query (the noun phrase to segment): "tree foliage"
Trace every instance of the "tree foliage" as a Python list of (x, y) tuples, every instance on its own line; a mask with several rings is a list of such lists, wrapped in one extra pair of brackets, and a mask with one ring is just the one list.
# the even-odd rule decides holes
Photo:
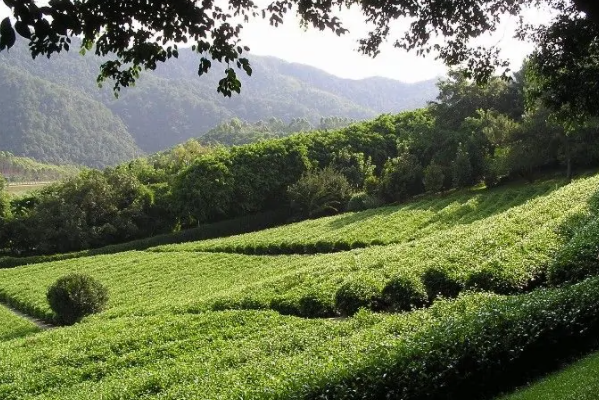
[[(588, 117), (582, 120), (564, 119), (538, 101), (529, 103), (525, 112), (513, 112), (512, 104), (522, 104), (529, 84), (526, 77), (509, 82), (489, 82), (490, 88), (477, 88), (475, 82), (462, 74), (456, 74), (440, 85), (450, 89), (437, 103), (427, 108), (393, 115), (383, 115), (372, 121), (356, 123), (342, 129), (315, 131), (235, 147), (205, 146), (196, 141), (190, 141), (165, 152), (102, 171), (85, 170), (75, 177), (24, 197), (10, 200), (10, 211), (0, 227), (0, 249), (13, 254), (46, 254), (98, 247), (217, 221), (266, 212), (296, 213), (301, 219), (342, 211), (346, 206), (352, 192), (379, 195), (387, 202), (406, 201), (427, 191), (437, 192), (484, 182), (489, 186), (498, 185), (507, 180), (524, 178), (531, 181), (544, 171), (556, 168), (569, 170), (599, 165), (599, 121)], [(378, 205), (378, 198), (362, 194), (354, 197), (351, 206), (354, 210)], [(486, 109), (474, 109), (477, 97)], [(461, 115), (462, 119), (449, 120), (445, 115)]]
[(305, 218), (312, 218), (335, 214), (344, 210), (348, 201), (351, 197), (352, 191), (351, 185), (343, 175), (330, 166), (328, 166), (321, 170), (311, 170), (302, 175), (299, 180), (288, 188), (288, 193), (291, 203), (291, 207), (298, 216)]
[[(323, 30), (330, 30), (339, 35), (347, 32), (336, 12), (345, 6), (360, 8), (365, 20), (374, 27), (359, 42), (359, 51), (376, 57), (383, 42), (391, 40), (398, 49), (414, 50), (419, 54), (434, 53), (449, 66), (462, 66), (479, 82), (487, 80), (498, 67), (506, 69), (507, 63), (499, 58), (498, 48), (475, 45), (475, 39), (486, 33), (495, 31), (505, 14), (518, 15), (529, 5), (546, 5), (558, 12), (556, 26), (560, 20), (581, 21), (595, 28), (599, 20), (599, 9), (593, 0), (533, 0), (458, 0), (436, 1), (389, 0), (376, 2), (364, 1), (335, 0), (323, 2), (304, 2), (296, 0), (275, 1), (262, 8), (252, 1), (242, 0), (229, 0), (222, 5), (211, 0), (196, 2), (192, 0), (160, 1), (129, 1), (109, 0), (98, 2), (83, 2), (71, 0), (51, 2), (39, 7), (34, 0), (4, 0), (15, 18), (14, 24), (8, 17), (0, 23), (0, 50), (12, 48), (18, 35), (28, 39), (32, 56), (47, 55), (70, 49), (72, 36), (82, 36), (81, 52), (92, 51), (107, 58), (102, 64), (98, 79), (100, 83), (110, 78), (114, 80), (114, 90), (133, 85), (142, 69), (154, 70), (159, 63), (179, 56), (178, 44), (190, 42), (198, 55), (198, 74), (203, 75), (211, 69), (213, 60), (225, 63), (224, 76), (218, 83), (218, 91), (226, 96), (240, 91), (241, 85), (236, 72), (242, 70), (249, 75), (253, 72), (246, 54), (249, 49), (242, 43), (242, 23), (261, 16), (275, 26), (282, 24), (284, 15), (295, 10), (299, 16), (301, 24)], [(390, 27), (397, 19), (408, 19), (407, 29), (396, 38)], [(581, 32), (553, 29), (560, 39), (575, 39)], [(543, 34), (528, 36), (543, 44)], [(542, 27), (533, 29), (533, 33), (544, 31)]]

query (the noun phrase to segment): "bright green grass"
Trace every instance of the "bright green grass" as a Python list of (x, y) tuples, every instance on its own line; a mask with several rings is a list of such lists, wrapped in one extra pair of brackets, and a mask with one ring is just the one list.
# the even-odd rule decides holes
[[(387, 244), (411, 241), (461, 225), (466, 225), (503, 212), (536, 197), (549, 194), (563, 184), (563, 181), (552, 180), (532, 185), (514, 185), (502, 188), (487, 190), (466, 191), (444, 197), (433, 196), (401, 206), (391, 206), (296, 223), (253, 233), (192, 243), (165, 246), (166, 249), (178, 251), (204, 251), (276, 253), (303, 253), (306, 245), (332, 245), (344, 249), (362, 247), (373, 244)], [(326, 252), (317, 247), (309, 252)]]
[(0, 271), (0, 295), (22, 310), (46, 319), (51, 318), (51, 312), (46, 302), (45, 295), (48, 287), (61, 276), (70, 272), (83, 272), (96, 278), (108, 287), (110, 298), (106, 314), (113, 315), (145, 314), (165, 311), (184, 310), (194, 304), (205, 302), (217, 295), (224, 296), (229, 292), (248, 286), (264, 284), (274, 279), (280, 279), (287, 274), (313, 268), (321, 263), (331, 265), (349, 263), (352, 257), (348, 254), (318, 257), (266, 257), (204, 253), (195, 254), (185, 253), (164, 253), (128, 252), (114, 255), (106, 255), (25, 266)]
[[(520, 357), (536, 358), (535, 349), (524, 344), (543, 340), (544, 335), (529, 335), (534, 332), (547, 332), (557, 326), (576, 329), (578, 316), (585, 321), (598, 317), (599, 283), (596, 279), (574, 287), (519, 296), (500, 296), (485, 294), (469, 294), (453, 302), (438, 302), (430, 309), (404, 314), (384, 314), (360, 313), (354, 317), (340, 321), (291, 317), (263, 311), (232, 311), (177, 315), (169, 314), (109, 319), (92, 318), (83, 323), (0, 344), (0, 397), (4, 400), (51, 399), (269, 399), (316, 398), (330, 384), (335, 385), (360, 376), (368, 378), (353, 384), (360, 398), (381, 398), (371, 392), (373, 388), (385, 391), (387, 386), (400, 389), (412, 385), (438, 393), (446, 379), (462, 379), (476, 368), (506, 371), (512, 359)], [(507, 364), (484, 358), (496, 353), (505, 359)], [(483, 368), (472, 362), (473, 358), (482, 362)]]
[(44, 298), (47, 287), (59, 277), (69, 272), (85, 272), (97, 278), (108, 287), (111, 297), (105, 316), (152, 314), (160, 312), (181, 312), (233, 308), (249, 309), (274, 308), (273, 304), (289, 303), (295, 309), (305, 297), (317, 296), (329, 310), (333, 309), (335, 291), (348, 279), (364, 274), (372, 275), (383, 284), (393, 275), (404, 274), (420, 277), (431, 268), (443, 268), (460, 282), (467, 283), (476, 275), (486, 271), (492, 275), (488, 289), (504, 292), (524, 291), (530, 283), (542, 276), (555, 251), (563, 244), (559, 229), (573, 217), (588, 212), (588, 203), (599, 183), (599, 176), (580, 180), (503, 212), (452, 227), (409, 242), (332, 254), (283, 256), (252, 256), (233, 254), (174, 251), (177, 247), (159, 248), (155, 251), (123, 253), (32, 265), (0, 271), (0, 295), (20, 309), (44, 318), (52, 316)]
[(561, 371), (551, 375), (525, 388), (519, 390), (512, 394), (497, 398), (499, 400), (596, 400), (599, 396), (599, 353), (595, 353), (578, 362), (567, 367)]
[(16, 315), (4, 306), (0, 305), (0, 342), (28, 335), (39, 331), (39, 328), (34, 324)]

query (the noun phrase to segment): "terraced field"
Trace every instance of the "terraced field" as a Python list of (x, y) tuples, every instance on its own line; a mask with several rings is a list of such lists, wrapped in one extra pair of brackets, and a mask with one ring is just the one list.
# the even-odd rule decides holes
[[(69, 272), (86, 272), (106, 285), (111, 295), (107, 310), (74, 326), (32, 334), (11, 332), (15, 317), (0, 307), (0, 344), (0, 399), (170, 399), (193, 398), (232, 399), (319, 398), (323, 399), (378, 398), (386, 394), (407, 399), (430, 398), (449, 393), (458, 398), (479, 398), (482, 393), (495, 393), (519, 382), (524, 372), (546, 365), (554, 350), (589, 342), (599, 333), (599, 280), (593, 278), (569, 287), (533, 290), (546, 284), (555, 256), (596, 213), (599, 175), (577, 180), (565, 186), (555, 181), (426, 199), (420, 202), (311, 221), (237, 237), (45, 263), (0, 270), (0, 299), (27, 313), (51, 320), (53, 316), (44, 298), (48, 285)], [(385, 296), (411, 296), (416, 292), (422, 294), (422, 309), (397, 314), (384, 307)], [(349, 318), (327, 318), (348, 314), (338, 299), (354, 287), (357, 295), (373, 301)], [(247, 249), (292, 250), (295, 243), (320, 254), (247, 255)], [(431, 302), (450, 285), (458, 299)], [(361, 243), (348, 252), (322, 243)], [(472, 293), (465, 290), (487, 290), (493, 293)]]
[[(417, 287), (428, 271), (441, 269), (461, 288), (479, 287), (501, 293), (523, 292), (542, 278), (554, 252), (562, 245), (563, 238), (558, 231), (570, 220), (589, 212), (589, 203), (599, 182), (599, 176), (578, 181), (486, 218), (474, 218), (470, 224), (459, 223), (421, 238), (402, 243), (330, 254), (279, 256), (256, 256), (194, 252), (194, 248), (203, 242), (180, 245), (158, 247), (146, 252), (131, 252), (38, 264), (22, 268), (0, 270), (0, 298), (36, 316), (48, 319), (52, 316), (45, 300), (45, 289), (60, 276), (68, 272), (86, 272), (105, 283), (111, 291), (111, 301), (107, 316), (156, 313), (162, 311), (195, 312), (212, 309), (273, 309), (302, 316), (335, 316), (337, 312), (334, 302), (335, 294), (344, 283), (365, 276), (371, 276), (383, 286), (392, 278), (399, 275), (411, 278)], [(546, 191), (549, 184), (538, 185)]]
[(158, 250), (185, 251), (202, 251), (259, 254), (311, 253), (320, 252), (341, 251), (373, 245), (383, 245), (413, 241), (461, 225), (466, 225), (506, 211), (536, 197), (548, 195), (559, 188), (565, 181), (549, 180), (539, 184), (527, 186), (517, 185), (489, 190), (470, 190), (443, 197), (433, 196), (402, 206), (390, 206), (359, 212), (305, 221), (298, 223), (237, 236), (162, 247)]
[(438, 302), (430, 309), (403, 314), (379, 314), (364, 312), (344, 321), (296, 318), (263, 311), (235, 311), (119, 318), (108, 320), (93, 318), (75, 326), (43, 332), (32, 337), (0, 343), (0, 396), (4, 399), (180, 399), (185, 398), (240, 399), (310, 398), (343, 399), (355, 398), (374, 399), (401, 393), (407, 398), (425, 398), (452, 393), (475, 399), (473, 394), (495, 390), (491, 383), (504, 385), (512, 380), (514, 373), (510, 368), (536, 360), (540, 363), (547, 351), (584, 339), (584, 333), (574, 337), (559, 335), (560, 343), (551, 340), (558, 332), (580, 329), (588, 318), (599, 318), (599, 311), (592, 306), (599, 302), (599, 281), (592, 280), (571, 288), (516, 296), (471, 294), (452, 302)]

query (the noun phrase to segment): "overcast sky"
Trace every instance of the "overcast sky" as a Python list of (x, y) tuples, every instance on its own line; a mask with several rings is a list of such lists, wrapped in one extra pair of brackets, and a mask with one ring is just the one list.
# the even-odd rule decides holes
[[(293, 15), (288, 15), (283, 25), (276, 28), (270, 26), (267, 21), (259, 19), (246, 24), (242, 33), (244, 44), (249, 46), (253, 54), (275, 56), (286, 60), (310, 65), (324, 70), (340, 77), (357, 79), (372, 76), (382, 76), (408, 82), (414, 82), (438, 77), (445, 74), (446, 68), (432, 57), (423, 58), (393, 48), (390, 43), (383, 45), (381, 54), (373, 59), (357, 52), (357, 40), (365, 35), (368, 30), (358, 9), (342, 12), (341, 18), (349, 33), (341, 37), (329, 32), (323, 32), (312, 29), (305, 30), (299, 27), (297, 18)], [(498, 44), (503, 50), (503, 56), (512, 61), (513, 68), (518, 68), (532, 48), (529, 44), (520, 42), (512, 38), (516, 22), (515, 18), (507, 18), (497, 32), (492, 36), (480, 40), (484, 44)], [(532, 10), (526, 14), (528, 20), (533, 22), (544, 21), (549, 17), (546, 11)], [(4, 18), (8, 13), (4, 5), (0, 3), (0, 17)], [(396, 31), (401, 30), (401, 22), (395, 26)]]

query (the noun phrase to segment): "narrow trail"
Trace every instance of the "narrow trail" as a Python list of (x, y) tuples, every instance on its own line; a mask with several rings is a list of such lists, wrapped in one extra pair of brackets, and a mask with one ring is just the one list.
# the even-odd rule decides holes
[(46, 322), (42, 320), (33, 317), (20, 311), (9, 305), (1, 301), (0, 304), (13, 313), (18, 316), (29, 321), (35, 325), (42, 330), (47, 330), (57, 328), (57, 326)]

